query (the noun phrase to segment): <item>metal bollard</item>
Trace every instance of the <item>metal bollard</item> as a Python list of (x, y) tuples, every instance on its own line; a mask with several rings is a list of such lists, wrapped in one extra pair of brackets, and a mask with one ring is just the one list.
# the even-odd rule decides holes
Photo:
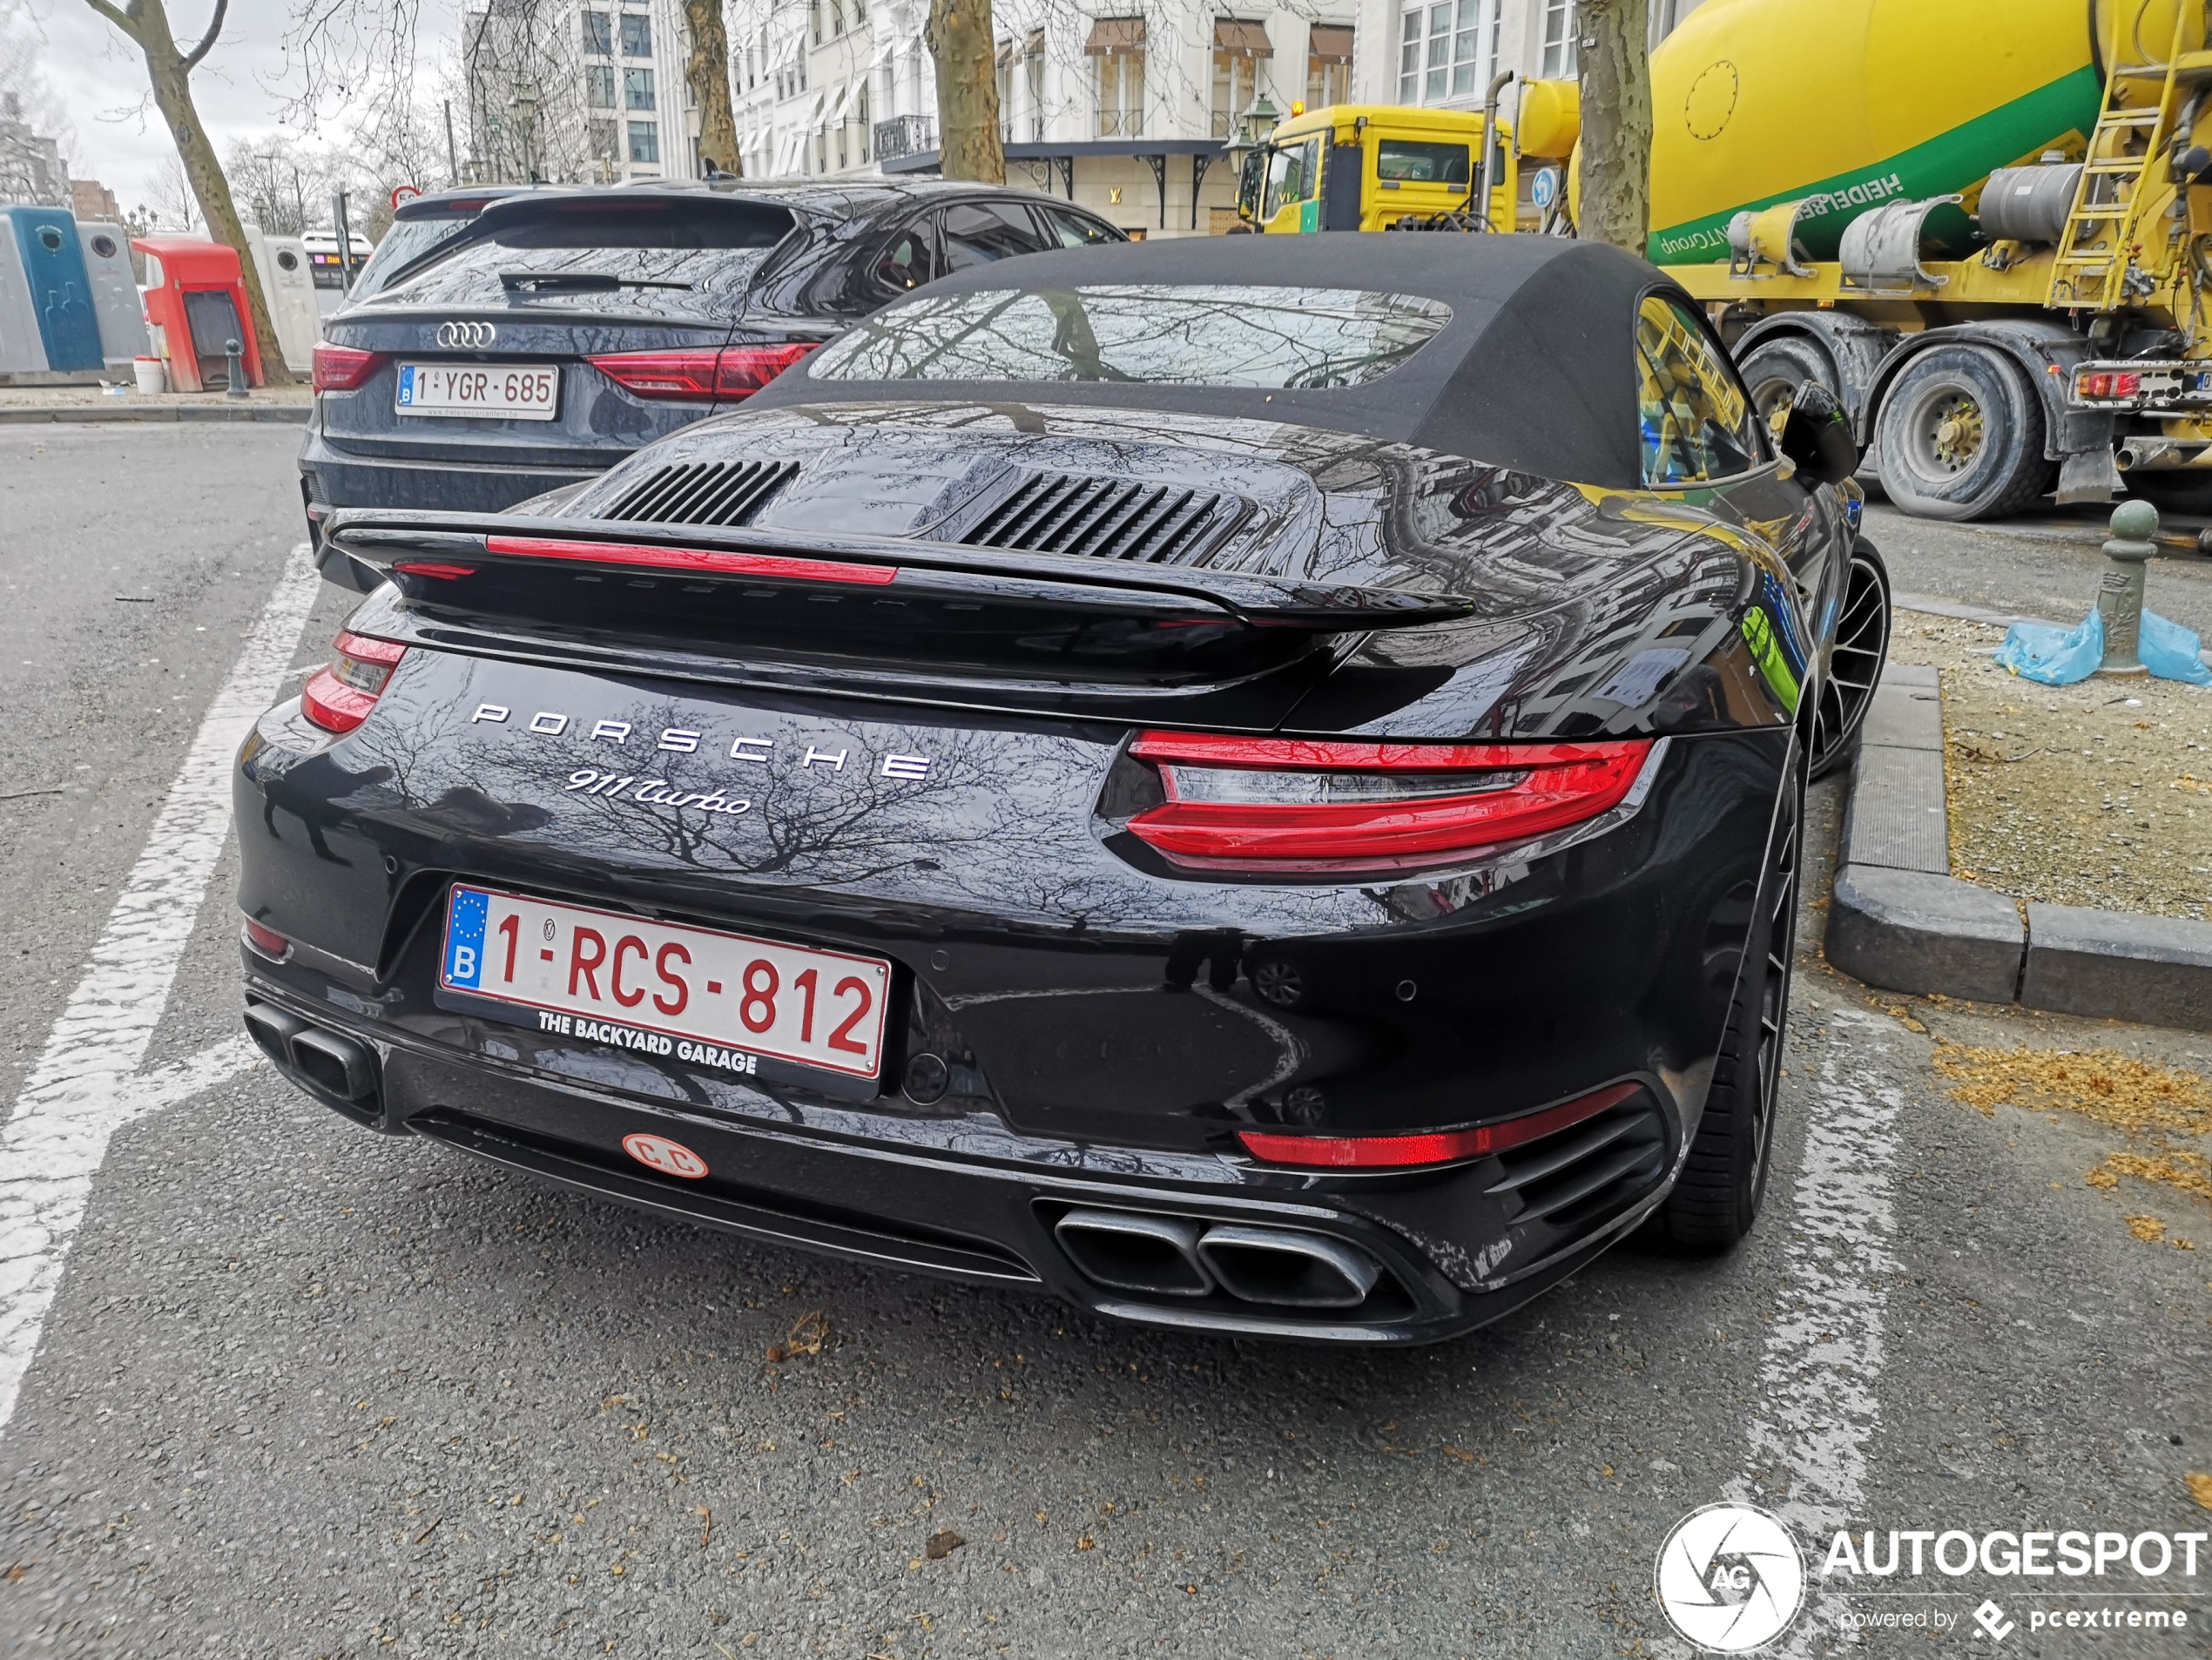
[(2129, 501), (2116, 507), (2110, 518), (2111, 536), (2101, 546), (2110, 563), (2101, 582), (2096, 603), (2102, 624), (2105, 652), (2098, 673), (2108, 675), (2133, 675), (2146, 672), (2138, 655), (2141, 620), (2144, 603), (2146, 561), (2155, 553), (2159, 516), (2155, 508), (2145, 501)]
[(245, 399), (249, 395), (242, 359), (242, 348), (239, 341), (233, 337), (226, 341), (227, 385), (226, 396), (235, 399)]

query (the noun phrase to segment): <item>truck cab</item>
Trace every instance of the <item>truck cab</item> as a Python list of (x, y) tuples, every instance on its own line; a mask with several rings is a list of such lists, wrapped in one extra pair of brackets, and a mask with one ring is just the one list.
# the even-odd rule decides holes
[(1293, 104), (1291, 115), (1246, 157), (1239, 182), (1238, 216), (1254, 229), (1269, 234), (1344, 230), (1512, 228), (1519, 184), (1510, 125), (1500, 119), (1490, 151), (1487, 214), (1473, 206), (1483, 162), (1484, 116), (1477, 112), (1399, 106), (1332, 105), (1309, 111)]

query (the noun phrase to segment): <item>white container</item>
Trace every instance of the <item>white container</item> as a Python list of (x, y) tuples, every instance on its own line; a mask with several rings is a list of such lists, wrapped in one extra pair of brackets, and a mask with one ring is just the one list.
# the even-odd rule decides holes
[(138, 389), (141, 395), (152, 395), (161, 394), (165, 390), (165, 369), (162, 360), (157, 357), (141, 355), (133, 360)]

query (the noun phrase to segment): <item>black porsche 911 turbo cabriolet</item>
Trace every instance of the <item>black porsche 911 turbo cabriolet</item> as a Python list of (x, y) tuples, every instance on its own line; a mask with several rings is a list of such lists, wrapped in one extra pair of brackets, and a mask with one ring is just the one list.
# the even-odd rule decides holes
[(1690, 1247), (1725, 1248), (1753, 1224), (1771, 1147), (1807, 774), (1846, 753), (1886, 644), (1886, 578), (1858, 530), (1848, 429), (1812, 390), (1770, 435), (1696, 305), (1650, 267), (1602, 246), (1549, 238), (1331, 237), (1197, 240), (1037, 255), (943, 280), (875, 315), (729, 414), (653, 444), (564, 499), (501, 515), (350, 510), (328, 522), (333, 542), (386, 579), (347, 622), (328, 666), (261, 719), (237, 759), (248, 1028), (290, 1078), (354, 1122), (739, 1234), (986, 1284), (1042, 1286), (1097, 1312), (1164, 1326), (1339, 1341), (1433, 1340), (1496, 1319), (1648, 1221)]

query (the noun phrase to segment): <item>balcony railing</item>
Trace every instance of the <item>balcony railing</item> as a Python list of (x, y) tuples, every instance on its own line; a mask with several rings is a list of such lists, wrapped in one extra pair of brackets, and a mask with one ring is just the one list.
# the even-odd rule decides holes
[(1101, 138), (1135, 137), (1142, 136), (1143, 129), (1143, 111), (1142, 106), (1132, 108), (1100, 108), (1096, 115), (1098, 134)]
[(934, 150), (938, 142), (933, 120), (920, 114), (906, 114), (874, 123), (873, 129), (873, 149), (878, 161), (888, 161)]

